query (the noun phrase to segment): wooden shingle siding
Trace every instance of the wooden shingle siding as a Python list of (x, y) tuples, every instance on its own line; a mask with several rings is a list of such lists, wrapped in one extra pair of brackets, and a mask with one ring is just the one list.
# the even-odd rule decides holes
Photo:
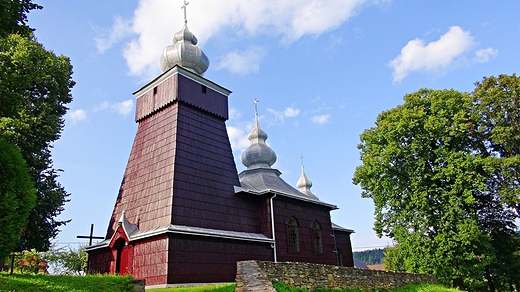
[(134, 248), (133, 271), (133, 277), (136, 279), (146, 279), (146, 285), (153, 285), (166, 283), (168, 271), (168, 262), (167, 264), (168, 256), (168, 237), (163, 236), (136, 242)]
[[(325, 207), (305, 202), (279, 196), (274, 199), (275, 223), (278, 261), (291, 261), (315, 263), (329, 264), (336, 265), (337, 261), (336, 253), (334, 253), (334, 240), (330, 217), (330, 209)], [(299, 242), (299, 253), (294, 253), (289, 252), (289, 245), (287, 235), (287, 223), (292, 216), (298, 220)], [(322, 243), (323, 253), (315, 253), (313, 249), (312, 238), (312, 224), (317, 221), (322, 225)]]
[(341, 256), (341, 260), (342, 266), (353, 267), (354, 267), (353, 256), (350, 237), (350, 233), (342, 231), (339, 231), (335, 230), (335, 233), (336, 243), (340, 251), (339, 255)]
[[(135, 93), (137, 98), (136, 111), (137, 131), (106, 235), (108, 240), (89, 249), (89, 263), (94, 271), (105, 273), (113, 273), (118, 265), (131, 273), (135, 279), (146, 279), (146, 285), (158, 285), (183, 283), (232, 282), (236, 274), (236, 261), (251, 260), (274, 261), (271, 215), (275, 218), (277, 260), (330, 264), (338, 264), (335, 249), (335, 238), (338, 246), (343, 252), (341, 260), (348, 265), (352, 260), (349, 232), (341, 231), (334, 237), (329, 212), (336, 207), (317, 200), (311, 201), (278, 177), (279, 172), (273, 169), (274, 175), (264, 177), (268, 181), (277, 180), (281, 188), (276, 195), (271, 188), (260, 195), (243, 191), (235, 192), (235, 186), (244, 189), (239, 179), (225, 123), (228, 117), (228, 90), (184, 69), (176, 66), (158, 77)], [(289, 254), (287, 235), (287, 223), (292, 216), (298, 221), (298, 251)], [(313, 246), (312, 225), (321, 226), (322, 246)], [(125, 238), (123, 249), (120, 241), (117, 246), (105, 243), (115, 241)], [(273, 200), (274, 214), (271, 214), (270, 198), (276, 196)], [(124, 261), (116, 262), (118, 251)], [(286, 190), (291, 196), (283, 195)]]
[(115, 229), (124, 206), (126, 217), (134, 224), (138, 224), (139, 230), (147, 230), (169, 225), (171, 218), (171, 210), (173, 187), (173, 178), (176, 135), (176, 127), (178, 104), (174, 103), (140, 122), (138, 128), (127, 166), (116, 202), (107, 234), (107, 238), (111, 237)]
[(169, 274), (168, 283), (191, 283), (214, 282), (233, 282), (236, 275), (236, 262), (241, 260), (261, 258), (267, 260), (273, 260), (273, 251), (269, 244), (252, 242), (228, 240), (224, 239), (187, 236), (174, 236), (170, 238), (169, 257)]
[(234, 194), (234, 186), (240, 185), (225, 124), (222, 118), (196, 109), (191, 106), (180, 103), (178, 116), (176, 152), (175, 161), (172, 224), (203, 227), (208, 228), (249, 232), (261, 232), (257, 205)]

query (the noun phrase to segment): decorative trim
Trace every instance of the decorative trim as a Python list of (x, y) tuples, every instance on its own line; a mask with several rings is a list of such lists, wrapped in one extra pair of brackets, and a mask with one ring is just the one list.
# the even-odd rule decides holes
[(154, 79), (133, 93), (136, 98), (137, 99), (148, 91), (153, 90), (153, 88), (167, 79), (174, 75), (179, 74), (183, 76), (196, 82), (206, 86), (226, 96), (230, 95), (232, 91), (229, 90), (201, 76), (187, 70), (177, 65), (174, 66)]

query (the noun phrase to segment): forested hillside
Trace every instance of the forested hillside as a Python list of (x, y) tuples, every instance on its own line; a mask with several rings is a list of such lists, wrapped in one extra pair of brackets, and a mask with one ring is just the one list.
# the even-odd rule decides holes
[(360, 260), (364, 262), (364, 263), (368, 265), (381, 264), (383, 263), (384, 254), (385, 250), (384, 248), (379, 248), (381, 249), (377, 249), (367, 250), (363, 251), (353, 252), (354, 259)]

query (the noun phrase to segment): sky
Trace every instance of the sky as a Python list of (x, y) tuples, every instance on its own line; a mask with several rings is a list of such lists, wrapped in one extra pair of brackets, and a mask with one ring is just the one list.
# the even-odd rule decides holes
[[(360, 164), (359, 135), (366, 129), (373, 127), (379, 114), (403, 103), (403, 96), (423, 88), (448, 89), (471, 92), (476, 82), (487, 76), (520, 73), (520, 2), (513, 0), (495, 1), (465, 0), (413, 1), (379, 0), (190, 0), (186, 10), (188, 24), (211, 63), (204, 77), (232, 91), (229, 100), (230, 119), (226, 123), (238, 172), (245, 169), (239, 156), (249, 145), (247, 135), (253, 127), (254, 115), (253, 99), (257, 98), (260, 124), (269, 136), (267, 142), (277, 155), (275, 167), (280, 170), (285, 181), (295, 186), (301, 173), (302, 155), (306, 173), (313, 184), (312, 190), (321, 200), (339, 206), (331, 214), (333, 222), (356, 232), (351, 236), (354, 251), (385, 247), (393, 244), (390, 238), (378, 238), (373, 230), (374, 208), (372, 200), (362, 198), (360, 187), (352, 183), (353, 173)], [(160, 74), (159, 61), (163, 48), (172, 43), (173, 35), (184, 25), (183, 0), (35, 0), (43, 9), (29, 13), (29, 25), (36, 29), (35, 36), (48, 50), (70, 57), (76, 82), (61, 138), (54, 143), (52, 153), (55, 168), (63, 170), (58, 180), (71, 195), (59, 220), (71, 220), (62, 230), (55, 242), (59, 246), (86, 244), (87, 240), (75, 238), (90, 233), (90, 224), (94, 224), (94, 236), (105, 235), (136, 132), (134, 92)]]

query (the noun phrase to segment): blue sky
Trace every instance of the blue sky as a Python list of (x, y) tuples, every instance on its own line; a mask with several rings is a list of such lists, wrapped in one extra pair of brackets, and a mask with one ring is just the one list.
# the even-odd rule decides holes
[[(512, 0), (496, 1), (296, 0), (190, 0), (187, 9), (188, 27), (195, 35), (211, 63), (205, 77), (233, 91), (229, 99), (230, 119), (227, 123), (238, 171), (245, 169), (240, 160), (240, 154), (249, 144), (246, 137), (252, 127), (254, 116), (253, 100), (257, 97), (261, 126), (269, 135), (267, 142), (279, 157), (275, 166), (287, 182), (295, 186), (301, 171), (300, 155), (304, 156), (306, 174), (313, 183), (312, 191), (323, 201), (337, 205), (340, 209), (332, 212), (333, 222), (356, 231), (352, 236), (353, 250), (362, 250), (391, 245), (391, 239), (378, 239), (373, 231), (373, 202), (361, 197), (361, 189), (351, 183), (353, 174), (360, 161), (357, 146), (361, 132), (373, 126), (378, 114), (403, 103), (403, 96), (421, 88), (448, 89), (470, 92), (484, 76), (518, 73), (520, 59), (520, 3)], [(60, 218), (73, 220), (62, 230), (56, 242), (60, 245), (86, 243), (75, 236), (88, 234), (91, 223), (95, 224), (95, 234), (104, 236), (124, 172), (137, 127), (134, 121), (135, 101), (132, 93), (160, 74), (159, 59), (163, 48), (172, 43), (173, 34), (183, 27), (182, 0), (97, 0), (85, 1), (63, 0), (38, 0), (45, 9), (29, 13), (29, 25), (36, 28), (36, 38), (48, 49), (70, 57), (74, 68), (73, 79), (77, 82), (61, 139), (54, 144), (53, 154), (54, 166), (64, 170), (59, 180), (71, 195)]]

